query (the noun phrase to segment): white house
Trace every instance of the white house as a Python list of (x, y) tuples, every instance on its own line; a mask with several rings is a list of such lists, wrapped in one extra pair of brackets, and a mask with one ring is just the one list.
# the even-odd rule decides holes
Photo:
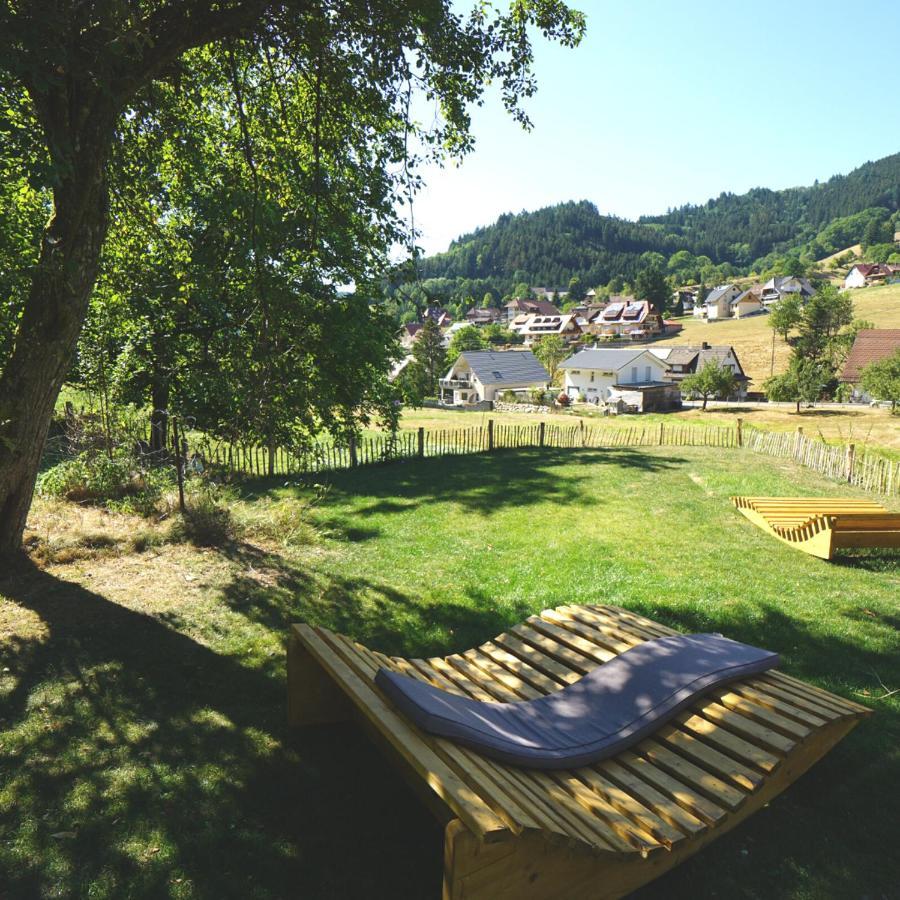
[(561, 337), (568, 343), (576, 341), (582, 333), (582, 329), (578, 323), (575, 315), (569, 314), (549, 315), (530, 315), (523, 324), (516, 329), (523, 337), (526, 345), (530, 345), (545, 335), (557, 335)]
[(684, 378), (701, 370), (709, 362), (714, 362), (733, 371), (736, 381), (735, 393), (730, 399), (742, 399), (746, 397), (748, 379), (733, 347), (729, 345), (712, 346), (707, 342), (703, 342), (699, 345), (654, 345), (649, 352), (658, 357), (667, 367), (665, 380), (679, 384)]
[[(733, 284), (726, 284), (715, 287), (708, 295), (703, 308), (708, 321), (730, 318), (732, 314), (731, 307), (732, 301), (736, 299), (742, 292), (738, 286)], [(695, 315), (698, 309), (695, 308)]]
[(752, 288), (743, 292), (734, 299), (731, 303), (731, 315), (735, 318), (741, 318), (752, 315), (764, 313), (766, 309), (761, 299), (760, 293), (762, 289), (756, 288)]
[(625, 297), (613, 297), (608, 305), (590, 323), (590, 332), (605, 337), (627, 337), (637, 340), (649, 334), (661, 333), (663, 326), (662, 318), (648, 301)]
[(441, 403), (459, 406), (495, 400), (497, 395), (505, 391), (526, 391), (533, 388), (545, 387), (550, 381), (550, 374), (529, 350), (489, 351), (463, 351), (444, 378), (440, 379), (439, 391)]
[(882, 283), (900, 275), (900, 265), (874, 263), (876, 264), (858, 264), (853, 266), (845, 278), (843, 284), (844, 289), (855, 288), (860, 288)]
[(774, 276), (762, 286), (761, 299), (764, 305), (768, 307), (776, 303), (785, 296), (792, 295), (798, 295), (801, 301), (805, 301), (814, 294), (815, 290), (807, 279), (794, 276)]
[(598, 349), (582, 349), (563, 362), (559, 367), (564, 374), (564, 391), (571, 399), (581, 399), (591, 402), (606, 401), (615, 388), (627, 385), (644, 385), (663, 382), (668, 367), (665, 362), (645, 349), (620, 348)]

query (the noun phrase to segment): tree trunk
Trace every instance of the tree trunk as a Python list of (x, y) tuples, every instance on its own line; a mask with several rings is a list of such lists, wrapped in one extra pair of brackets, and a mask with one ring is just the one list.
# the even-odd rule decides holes
[(49, 105), (45, 123), (51, 116), (60, 116), (59, 135), (48, 139), (59, 180), (54, 190), (54, 212), (42, 235), (41, 250), (25, 308), (17, 330), (14, 349), (0, 378), (0, 554), (19, 551), (43, 450), (59, 390), (67, 377), (97, 274), (101, 250), (108, 227), (108, 190), (104, 166), (112, 133), (112, 118), (105, 119), (106, 129), (98, 127), (96, 106), (91, 109), (91, 121), (83, 134), (71, 134), (71, 124), (78, 112), (67, 108), (63, 113)]
[(151, 396), (152, 410), (150, 416), (150, 450), (155, 460), (162, 460), (166, 449), (168, 429), (169, 384), (164, 374), (156, 373), (151, 384)]

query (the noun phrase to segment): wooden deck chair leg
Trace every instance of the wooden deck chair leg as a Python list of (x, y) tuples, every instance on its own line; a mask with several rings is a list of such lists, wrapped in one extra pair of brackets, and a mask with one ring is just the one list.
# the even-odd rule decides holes
[(294, 633), (289, 640), (287, 663), (288, 705), (288, 725), (297, 726), (343, 722), (352, 718), (352, 706), (345, 695)]

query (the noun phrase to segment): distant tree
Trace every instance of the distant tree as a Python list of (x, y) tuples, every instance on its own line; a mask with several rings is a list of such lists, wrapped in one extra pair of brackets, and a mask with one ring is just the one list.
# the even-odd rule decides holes
[(443, 335), (437, 323), (429, 316), (417, 335), (413, 347), (413, 355), (417, 364), (421, 367), (423, 392), (427, 396), (437, 396), (438, 382), (447, 369), (446, 355), (443, 345)]
[(787, 372), (771, 377), (765, 381), (763, 387), (769, 399), (778, 402), (796, 402), (796, 413), (799, 413), (801, 403), (813, 404), (820, 399), (831, 377), (827, 368), (818, 362), (794, 357)]
[(681, 383), (681, 392), (693, 395), (699, 395), (703, 400), (702, 410), (706, 410), (709, 398), (725, 398), (734, 392), (737, 383), (734, 371), (729, 367), (711, 359), (697, 372), (684, 378)]
[(413, 360), (400, 372), (395, 381), (395, 386), (399, 389), (401, 397), (405, 405), (411, 407), (421, 407), (427, 391), (427, 376), (422, 366), (417, 360)]
[(885, 263), (889, 261), (892, 255), (896, 254), (896, 244), (892, 243), (884, 243), (874, 244), (867, 247), (865, 255), (868, 261), (875, 263)]
[(860, 380), (861, 385), (866, 392), (874, 398), (881, 401), (890, 401), (892, 410), (896, 414), (900, 400), (900, 349), (890, 356), (870, 364), (862, 369)]
[(694, 303), (696, 308), (704, 305), (709, 292), (707, 286), (704, 282), (701, 282), (698, 288)]
[(608, 288), (610, 295), (613, 295), (621, 293), (624, 287), (624, 280), (618, 275), (612, 277), (608, 283)]
[(842, 349), (836, 338), (842, 329), (851, 324), (853, 320), (853, 306), (850, 292), (839, 292), (834, 285), (823, 285), (803, 306), (801, 318), (797, 326), (798, 333), (792, 342), (795, 355), (798, 359), (829, 365), (834, 371), (839, 361), (839, 355)]
[(474, 326), (467, 326), (455, 332), (452, 337), (446, 355), (446, 365), (451, 366), (455, 363), (461, 353), (468, 350), (483, 350), (488, 349), (488, 343), (480, 329)]
[(583, 300), (586, 291), (579, 276), (574, 276), (569, 280), (568, 287), (568, 295), (567, 299), (577, 302)]
[(873, 245), (892, 243), (894, 235), (894, 227), (889, 219), (879, 219), (873, 218), (868, 223), (865, 228), (862, 241), (863, 246), (867, 249), (867, 255), (871, 256), (870, 249)]
[(671, 314), (676, 317), (680, 317), (684, 315), (685, 312), (684, 307), (684, 303), (680, 293), (678, 293), (675, 299), (674, 303), (671, 307)]
[(638, 299), (649, 301), (661, 313), (667, 309), (672, 299), (672, 289), (668, 279), (660, 268), (652, 267), (643, 270), (638, 274), (634, 284), (635, 294)]
[(516, 283), (512, 296), (516, 299), (533, 299), (534, 294), (530, 286), (525, 282)]
[(487, 291), (484, 295), (482, 301), (482, 308), (491, 308), (494, 304), (494, 296), (491, 291)]
[(784, 269), (784, 274), (800, 278), (807, 276), (807, 265), (803, 262), (799, 256), (792, 256), (785, 258)]
[(783, 297), (771, 308), (769, 316), (769, 323), (773, 330), (783, 338), (786, 342), (790, 331), (798, 326), (802, 318), (803, 311), (799, 295), (794, 292)]
[(545, 335), (533, 346), (533, 353), (549, 372), (551, 384), (554, 380), (560, 365), (569, 355), (569, 351), (561, 336), (557, 335)]

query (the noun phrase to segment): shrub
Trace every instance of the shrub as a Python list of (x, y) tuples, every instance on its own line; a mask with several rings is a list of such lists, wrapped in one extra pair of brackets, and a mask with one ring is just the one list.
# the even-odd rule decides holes
[(223, 489), (211, 483), (206, 483), (198, 488), (194, 488), (187, 499), (186, 508), (173, 525), (171, 536), (174, 541), (186, 541), (200, 547), (213, 547), (226, 545), (234, 541), (237, 534), (237, 528), (227, 501), (228, 497)]
[(115, 453), (112, 458), (97, 450), (88, 450), (72, 458), (64, 460), (42, 474), (38, 481), (38, 491), (43, 496), (56, 497), (76, 502), (100, 505), (126, 512), (132, 512), (147, 516), (156, 512), (164, 494), (173, 484), (173, 473), (166, 469), (143, 470), (129, 454)]

